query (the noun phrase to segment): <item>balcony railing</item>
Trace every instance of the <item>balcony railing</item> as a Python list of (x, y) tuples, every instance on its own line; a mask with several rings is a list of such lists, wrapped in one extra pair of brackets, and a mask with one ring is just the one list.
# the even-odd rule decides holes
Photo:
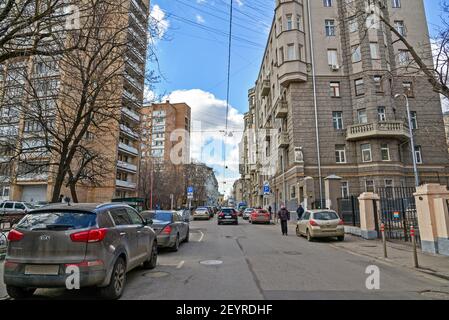
[(140, 122), (140, 118), (139, 114), (138, 114), (132, 110), (127, 108), (122, 108), (122, 113), (133, 120), (137, 122)]
[(137, 149), (131, 146), (127, 145), (123, 143), (119, 143), (119, 150), (134, 155), (138, 156), (137, 155), (139, 154)]
[(262, 96), (268, 96), (270, 92), (271, 88), (270, 85), (270, 81), (268, 80), (263, 80), (262, 85), (262, 90), (261, 92)]
[(117, 167), (124, 170), (134, 172), (134, 173), (137, 172), (137, 166), (126, 162), (120, 161), (117, 162)]
[(352, 125), (347, 128), (347, 135), (346, 139), (349, 141), (354, 141), (366, 139), (371, 138), (396, 138), (402, 140), (406, 140), (410, 139), (409, 128), (404, 122), (400, 121), (386, 121), (382, 122), (377, 122), (362, 124)]
[(288, 106), (287, 101), (283, 100), (279, 100), (276, 102), (275, 109), (275, 118), (278, 119), (282, 118), (286, 118), (288, 114)]
[(135, 189), (137, 186), (137, 184), (133, 182), (128, 181), (116, 180), (116, 187), (123, 188), (131, 189)]
[(123, 124), (121, 124), (120, 127), (121, 131), (127, 135), (135, 139), (139, 139), (139, 135), (131, 129), (126, 126)]
[(286, 86), (292, 82), (304, 82), (308, 80), (307, 67), (306, 63), (299, 60), (292, 60), (290, 61), (286, 61), (279, 66), (278, 71), (279, 81), (282, 86)]
[(289, 140), (289, 136), (287, 132), (280, 132), (278, 136), (278, 147), (281, 148), (286, 148), (288, 147), (290, 143)]

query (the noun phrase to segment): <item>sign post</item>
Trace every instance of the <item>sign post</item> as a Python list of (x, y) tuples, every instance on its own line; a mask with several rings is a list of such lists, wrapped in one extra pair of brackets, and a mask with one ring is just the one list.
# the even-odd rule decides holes
[(189, 209), (188, 207), (189, 211), (190, 210), (192, 205), (192, 200), (194, 196), (194, 188), (191, 186), (190, 185), (187, 189), (187, 196)]

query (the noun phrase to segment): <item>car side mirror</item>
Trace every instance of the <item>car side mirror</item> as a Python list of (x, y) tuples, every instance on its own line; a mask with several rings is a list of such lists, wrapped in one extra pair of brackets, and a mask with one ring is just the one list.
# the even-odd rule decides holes
[(151, 219), (145, 219), (144, 222), (145, 227), (146, 226), (151, 225), (153, 224), (153, 220)]

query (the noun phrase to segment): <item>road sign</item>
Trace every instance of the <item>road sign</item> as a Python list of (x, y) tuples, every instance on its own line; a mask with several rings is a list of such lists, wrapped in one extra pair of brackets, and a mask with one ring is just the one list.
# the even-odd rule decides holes
[(189, 199), (193, 199), (194, 193), (194, 188), (191, 186), (190, 185), (187, 189), (187, 198)]
[(269, 195), (271, 192), (270, 186), (267, 184), (265, 184), (263, 188), (263, 191), (264, 195)]

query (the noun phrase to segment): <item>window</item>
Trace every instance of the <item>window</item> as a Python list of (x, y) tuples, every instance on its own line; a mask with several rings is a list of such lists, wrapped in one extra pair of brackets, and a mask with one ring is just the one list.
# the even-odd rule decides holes
[(407, 96), (407, 97), (412, 98), (414, 97), (414, 93), (413, 84), (412, 82), (403, 82), (403, 86), (404, 92)]
[(392, 7), (395, 8), (400, 8), (401, 6), (401, 0), (392, 0)]
[(280, 49), (279, 47), (279, 65), (283, 64), (284, 62), (284, 50), (282, 46)]
[(363, 144), (361, 145), (362, 155), (362, 162), (370, 162), (372, 161), (372, 157), (371, 146), (370, 144)]
[(338, 64), (338, 59), (337, 50), (335, 49), (328, 49), (328, 62), (329, 66), (337, 66)]
[(290, 199), (292, 200), (296, 199), (296, 186), (294, 185), (293, 184), (290, 188)]
[(296, 26), (298, 30), (302, 30), (302, 19), (300, 15), (297, 15), (296, 20), (297, 26)]
[(340, 97), (340, 82), (330, 82), (330, 85), (331, 97)]
[(386, 117), (386, 111), (385, 107), (381, 106), (382, 107), (378, 107), (378, 120), (379, 122), (383, 122), (387, 120)]
[(394, 24), (395, 28), (401, 36), (406, 37), (406, 30), (404, 22), (405, 21), (399, 20), (395, 21), (394, 20)]
[(354, 32), (358, 31), (358, 23), (356, 18), (354, 17), (349, 20), (349, 32), (353, 33)]
[(368, 123), (367, 115), (366, 113), (366, 109), (359, 109), (357, 112), (358, 119), (358, 123), (360, 124), (364, 124)]
[(342, 183), (341, 181), (341, 194), (342, 198), (346, 198), (345, 199), (349, 198), (349, 185), (347, 181), (343, 181)]
[(374, 181), (372, 180), (366, 180), (365, 183), (365, 191), (368, 192), (373, 192), (373, 193), (375, 192), (375, 188)]
[(389, 148), (388, 144), (381, 144), (381, 155), (382, 161), (390, 161), (390, 155)]
[(286, 16), (287, 22), (287, 30), (293, 30), (293, 18), (291, 14), (290, 14)]
[(378, 43), (370, 43), (370, 48), (371, 58), (376, 60), (380, 59), (380, 56)]
[(342, 164), (346, 163), (345, 145), (336, 145), (335, 147), (336, 163), (338, 163)]
[(379, 76), (377, 75), (373, 77), (373, 79), (375, 86), (376, 93), (383, 93), (383, 89), (382, 76)]
[(415, 146), (415, 152), (416, 162), (417, 164), (421, 164), (423, 163), (422, 154), (422, 150), (421, 146)]
[(132, 209), (126, 208), (127, 212), (131, 220), (132, 224), (137, 225), (143, 225), (143, 221), (141, 217)]
[(417, 112), (415, 111), (411, 111), (410, 114), (411, 123), (412, 129), (416, 130), (417, 129), (418, 129)]
[(326, 36), (335, 36), (336, 34), (335, 24), (335, 20), (326, 19), (325, 22), (325, 32)]
[(279, 18), (278, 21), (278, 33), (281, 33), (283, 30), (282, 22), (282, 18)]
[(356, 80), (355, 81), (355, 92), (356, 96), (364, 95), (364, 80), (362, 79), (358, 79)]
[(130, 225), (133, 223), (132, 222), (126, 210), (124, 209), (112, 209), (111, 211), (110, 209), (110, 214), (116, 226), (126, 225)]
[(333, 121), (333, 125), (334, 129), (340, 130), (343, 129), (343, 124), (342, 113), (341, 111), (337, 111), (332, 113)]
[(361, 61), (361, 50), (360, 45), (356, 45), (351, 48), (352, 56), (352, 61), (353, 63), (357, 63)]
[(288, 44), (287, 47), (287, 60), (292, 61), (290, 60), (295, 60), (296, 58), (295, 52), (295, 48), (294, 44)]
[(385, 187), (388, 188), (393, 188), (394, 186), (394, 181), (391, 179), (385, 179)]
[(410, 55), (408, 50), (402, 50), (402, 49), (398, 51), (398, 61), (399, 65), (403, 65), (401, 66), (408, 65), (410, 62)]
[(332, 0), (323, 0), (323, 3), (324, 7), (332, 7)]

